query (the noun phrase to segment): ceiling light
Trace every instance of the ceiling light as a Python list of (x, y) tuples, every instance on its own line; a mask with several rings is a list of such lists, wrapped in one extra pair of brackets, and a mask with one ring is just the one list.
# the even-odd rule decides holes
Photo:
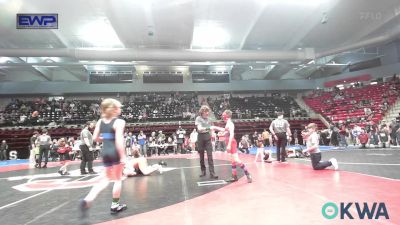
[(104, 19), (100, 19), (93, 21), (90, 22), (85, 25), (83, 25), (81, 30), (78, 35), (81, 39), (91, 44), (95, 47), (123, 47), (121, 42), (119, 38), (111, 25), (107, 19), (103, 18)]
[(94, 67), (93, 65), (93, 70), (98, 71), (103, 71), (107, 70), (107, 66), (103, 65), (95, 65)]
[(184, 72), (188, 70), (188, 68), (183, 66), (175, 66), (175, 70), (182, 72)]
[(228, 68), (225, 66), (217, 66), (213, 68), (215, 72), (216, 71), (227, 71)]
[(2, 7), (6, 12), (11, 13), (18, 13), (21, 9), (23, 2), (22, 4), (22, 0), (15, 0), (11, 1), (5, 0), (1, 0), (0, 3), (1, 4), (3, 4)]
[(230, 38), (230, 36), (226, 30), (221, 25), (214, 22), (204, 22), (206, 23), (201, 23), (196, 26), (195, 26), (193, 34), (192, 47), (197, 48), (209, 49), (212, 48), (220, 48), (224, 46), (225, 44), (229, 42)]
[(139, 66), (136, 66), (137, 70), (146, 71), (148, 71), (150, 69), (149, 66), (143, 65)]

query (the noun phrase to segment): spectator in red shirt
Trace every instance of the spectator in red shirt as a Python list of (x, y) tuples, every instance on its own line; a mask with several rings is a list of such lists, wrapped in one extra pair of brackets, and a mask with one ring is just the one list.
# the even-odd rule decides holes
[(361, 145), (361, 148), (366, 148), (366, 144), (368, 143), (368, 139), (369, 139), (367, 132), (366, 134), (364, 127), (363, 129), (362, 127), (361, 132), (358, 137), (359, 140)]

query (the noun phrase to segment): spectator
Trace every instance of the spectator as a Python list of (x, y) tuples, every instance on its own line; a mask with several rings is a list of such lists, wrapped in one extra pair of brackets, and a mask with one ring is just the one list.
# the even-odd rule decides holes
[(134, 142), (132, 134), (132, 132), (129, 132), (128, 135), (125, 136), (125, 148), (127, 156), (131, 156), (133, 154), (131, 153)]
[(359, 140), (361, 145), (361, 148), (366, 148), (366, 144), (368, 143), (368, 134), (366, 133), (364, 128), (362, 128), (360, 133), (358, 137)]
[(191, 151), (197, 151), (197, 146), (198, 134), (196, 129), (193, 129), (192, 133), (190, 135), (190, 143)]
[(142, 130), (141, 130), (138, 135), (137, 137), (139, 146), (140, 146), (140, 150), (141, 154), (145, 157), (147, 152), (146, 145), (146, 136), (143, 132)]
[(176, 130), (177, 140), (177, 150), (179, 153), (183, 153), (184, 149), (183, 149), (185, 134), (186, 134), (186, 130), (185, 130), (180, 126), (179, 125), (177, 132)]
[(396, 139), (397, 145), (400, 145), (400, 121), (397, 121), (397, 126), (395, 126), (399, 128), (396, 130)]
[(379, 131), (378, 132), (379, 143), (382, 148), (390, 147), (390, 140), (389, 131), (386, 125), (384, 124), (385, 125), (381, 125), (381, 127)]
[(6, 140), (2, 140), (2, 142), (0, 146), (0, 159), (1, 161), (6, 160), (7, 160), (7, 152), (9, 147), (8, 146), (6, 142)]
[(296, 128), (293, 132), (294, 144), (297, 145), (299, 144), (298, 137), (299, 133), (297, 129)]
[(396, 133), (397, 131), (400, 127), (400, 123), (396, 122), (396, 119), (392, 120), (392, 121), (390, 125), (390, 135), (391, 141), (394, 146), (397, 146), (398, 144), (397, 137), (397, 133)]

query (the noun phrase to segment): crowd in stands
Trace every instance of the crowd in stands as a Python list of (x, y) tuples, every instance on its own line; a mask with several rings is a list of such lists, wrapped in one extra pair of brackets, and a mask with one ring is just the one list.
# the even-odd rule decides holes
[(340, 89), (336, 87), (332, 90), (324, 90), (322, 89), (316, 90), (304, 98), (304, 101), (316, 112), (322, 115), (331, 122), (335, 123), (342, 122), (353, 125), (356, 124), (364, 126), (367, 122), (372, 121), (375, 123), (379, 123), (391, 105), (396, 101), (400, 94), (400, 83), (399, 78), (396, 77), (389, 82), (383, 82), (372, 85), (353, 85), (344, 89)]
[[(230, 107), (234, 110), (234, 117), (243, 119), (268, 118), (274, 118), (276, 112), (284, 110), (286, 115), (294, 121), (293, 129), (309, 122), (303, 120), (307, 113), (299, 107), (292, 97), (282, 96), (278, 93), (261, 96), (254, 96), (244, 97), (231, 95), (219, 98), (200, 98), (194, 93), (174, 93), (166, 94), (146, 93), (126, 96), (119, 98), (124, 104), (121, 115), (128, 123), (141, 122), (164, 121), (177, 121), (193, 120), (197, 114), (200, 104), (209, 104), (214, 110), (216, 119), (220, 118), (220, 114), (225, 108)], [(50, 135), (57, 140), (53, 142), (57, 144), (59, 139), (64, 138), (73, 144), (72, 138), (77, 139), (80, 128), (64, 126), (74, 124), (79, 126), (89, 121), (96, 121), (100, 116), (99, 106), (102, 99), (94, 100), (79, 100), (75, 98), (66, 99), (62, 98), (41, 98), (28, 100), (12, 99), (0, 113), (0, 126), (7, 127), (13, 127), (11, 132), (7, 130), (1, 130), (1, 134), (8, 140), (12, 138), (11, 148), (22, 151), (27, 145), (27, 136), (32, 135), (33, 130), (28, 127), (35, 126), (44, 126), (49, 128)], [(157, 154), (169, 152), (179, 152), (183, 146), (177, 144), (178, 139), (174, 134), (178, 125), (172, 126), (157, 127), (145, 125), (147, 126), (133, 128), (128, 126), (127, 137), (131, 133), (138, 133), (138, 129), (142, 129), (146, 138), (146, 145), (151, 152), (142, 152), (142, 154)], [(250, 146), (256, 145), (251, 135), (255, 130), (260, 131), (269, 125), (269, 119), (261, 121), (237, 121), (237, 130), (236, 135), (238, 140), (245, 139), (249, 141)], [(184, 136), (185, 149), (194, 150), (193, 143), (191, 144), (190, 133)], [(214, 138), (216, 143), (215, 148), (223, 151), (223, 141), (219, 140), (217, 133)], [(153, 134), (162, 131), (165, 139), (155, 138)], [(185, 130), (192, 130), (193, 126), (188, 123)], [(143, 150), (143, 146), (137, 141), (139, 147)], [(54, 149), (51, 154), (56, 155)]]
[[(198, 96), (194, 93), (181, 94), (177, 93), (164, 94), (148, 93), (124, 96), (120, 98), (123, 103), (122, 117), (129, 123), (140, 122), (193, 120), (197, 114), (200, 104), (209, 104), (217, 120), (225, 109), (233, 110), (233, 119), (247, 119), (268, 118), (261, 121), (236, 121), (237, 128), (236, 137), (243, 152), (247, 152), (248, 148), (255, 146), (262, 142), (265, 147), (273, 145), (274, 141), (264, 128), (268, 127), (271, 118), (275, 118), (277, 112), (283, 111), (292, 124), (293, 139), (291, 144), (302, 144), (302, 139), (300, 133), (303, 125), (311, 122), (306, 111), (299, 106), (293, 98), (279, 93), (267, 94), (258, 94), (243, 96), (236, 94), (222, 95), (199, 100)], [(386, 106), (390, 106), (397, 97), (400, 83), (398, 79), (392, 82), (366, 86), (358, 85), (344, 90), (336, 89), (326, 91), (316, 90), (304, 99), (313, 109), (323, 115), (332, 122), (332, 126), (326, 130), (321, 121), (311, 121), (319, 123), (322, 144), (339, 146), (339, 145), (359, 144), (359, 134), (370, 125), (374, 128), (368, 128), (368, 140), (375, 140), (374, 135), (370, 136), (370, 131), (377, 133), (382, 129), (371, 115), (376, 116), (384, 112)], [(96, 121), (100, 116), (99, 105), (102, 99), (95, 100), (59, 99), (36, 98), (31, 100), (12, 99), (0, 113), (0, 126), (13, 126), (11, 127), (38, 125), (46, 126), (53, 125), (83, 124), (88, 121)], [(192, 131), (193, 126), (187, 125), (184, 129), (188, 131), (181, 139), (177, 137), (177, 126), (171, 127), (146, 128), (142, 127), (127, 127), (126, 138), (132, 140), (131, 145), (140, 148), (143, 155), (174, 153), (180, 152), (184, 149), (190, 151), (195, 150)], [(50, 130), (56, 139), (53, 143), (58, 143), (58, 139), (63, 138), (73, 146), (73, 136), (76, 140), (78, 135), (73, 132), (66, 135), (64, 131)], [(216, 132), (213, 136), (214, 149), (223, 151), (224, 145), (223, 137)], [(397, 124), (392, 126), (387, 126), (387, 133), (393, 137)], [(340, 116), (348, 114), (344, 119)], [(398, 139), (392, 138), (389, 142)], [(142, 129), (142, 135), (138, 129)]]
[(18, 99), (11, 99), (10, 103), (6, 106), (4, 110), (0, 112), (0, 126), (23, 126), (42, 125), (46, 125), (78, 123), (83, 123), (90, 120), (97, 119), (99, 115), (99, 101), (85, 100), (78, 100), (74, 99), (70, 100), (58, 99), (35, 98), (35, 99), (26, 101)]
[(400, 145), (400, 120), (386, 121), (382, 120), (384, 115), (400, 96), (400, 78), (395, 75), (386, 82), (381, 81), (374, 84), (364, 85), (361, 83), (356, 84), (349, 87), (340, 89), (336, 87), (331, 90), (316, 90), (304, 97), (304, 101), (315, 111), (325, 117), (331, 124), (330, 128), (325, 130), (321, 134), (321, 138), (323, 144), (337, 146), (359, 145), (364, 147), (368, 146), (385, 147), (392, 145)]
[(279, 93), (275, 93), (270, 96), (257, 96), (243, 97), (239, 95), (224, 95), (217, 98), (213, 98), (209, 97), (207, 101), (213, 110), (216, 115), (220, 116), (225, 109), (230, 109), (233, 113), (232, 118), (237, 119), (267, 118), (275, 118), (278, 112), (284, 111), (286, 117), (292, 118), (301, 117), (306, 117), (308, 116), (307, 112), (298, 105), (292, 97), (288, 96), (283, 96)]
[(372, 147), (378, 147), (383, 148), (392, 146), (396, 146), (400, 145), (400, 121), (394, 120), (390, 122), (382, 121), (379, 125), (372, 122), (367, 123), (366, 125), (362, 127), (358, 125), (350, 126), (348, 124), (342, 123), (331, 124), (330, 128), (320, 131), (321, 143), (323, 145), (328, 145), (344, 147), (353, 146), (360, 146), (361, 148)]
[[(40, 125), (73, 124), (81, 124), (91, 120), (97, 120), (100, 115), (100, 111), (99, 106), (102, 99), (94, 100), (78, 100), (74, 99), (68, 100), (51, 98), (51, 100), (44, 98), (35, 98), (37, 99), (27, 101), (16, 99), (11, 99), (10, 103), (6, 105), (5, 109), (0, 112), (0, 126), (25, 126)], [(135, 95), (127, 96), (123, 101), (123, 111), (121, 116), (128, 122), (164, 121), (181, 120), (193, 120), (199, 107), (197, 96), (194, 94), (177, 94), (163, 95), (152, 93), (153, 94)]]
[[(73, 124), (84, 124), (86, 121), (97, 120), (100, 115), (99, 105), (102, 99), (95, 100), (59, 99), (36, 98), (31, 100), (12, 99), (0, 113), (0, 127), (31, 126), (39, 125), (44, 126), (64, 125)], [(199, 100), (197, 95), (193, 93), (183, 94), (176, 93), (163, 95), (154, 93), (125, 96), (121, 100), (124, 105), (122, 109), (121, 117), (129, 123), (142, 122), (167, 121), (177, 121), (194, 120), (200, 105)], [(270, 96), (255, 96), (245, 97), (229, 95), (230, 96), (222, 95), (220, 97), (203, 99), (201, 104), (209, 104), (218, 119), (222, 111), (229, 108), (233, 111), (233, 118), (238, 119), (271, 118), (276, 117), (276, 112), (284, 110), (286, 117), (292, 118), (307, 117), (307, 112), (299, 107), (292, 97), (286, 96), (281, 96), (278, 92)]]
[(168, 95), (161, 95), (153, 93), (153, 94), (136, 95), (128, 97), (123, 103), (124, 104), (122, 116), (127, 122), (140, 122), (153, 121), (190, 120), (194, 120), (195, 117), (200, 106), (197, 95), (193, 94), (178, 94), (176, 93)]

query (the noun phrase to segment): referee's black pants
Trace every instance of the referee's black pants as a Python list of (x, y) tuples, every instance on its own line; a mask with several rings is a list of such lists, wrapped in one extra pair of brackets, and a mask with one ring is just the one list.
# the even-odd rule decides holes
[(88, 166), (88, 170), (89, 172), (93, 172), (93, 161), (94, 159), (93, 152), (88, 149), (90, 148), (86, 145), (80, 145), (81, 155), (81, 160), (80, 169), (81, 173), (86, 173), (85, 167), (86, 169), (86, 163)]
[(43, 157), (44, 155), (45, 162), (44, 166), (47, 166), (49, 150), (50, 150), (50, 145), (40, 145), (39, 148), (39, 159), (38, 163), (40, 168), (41, 166), (41, 165)]
[(198, 140), (197, 142), (198, 146), (198, 150), (200, 157), (200, 163), (202, 174), (204, 174), (206, 173), (206, 169), (204, 157), (205, 151), (207, 152), (208, 163), (209, 167), (210, 174), (211, 176), (215, 175), (213, 159), (212, 153), (212, 149), (211, 136), (209, 133), (204, 133), (206, 134), (199, 133), (198, 136)]
[(277, 157), (277, 161), (282, 161), (282, 162), (286, 161), (286, 151), (287, 139), (286, 132), (281, 132), (283, 133), (276, 133), (277, 139), (276, 143), (277, 147), (277, 153), (276, 151)]

